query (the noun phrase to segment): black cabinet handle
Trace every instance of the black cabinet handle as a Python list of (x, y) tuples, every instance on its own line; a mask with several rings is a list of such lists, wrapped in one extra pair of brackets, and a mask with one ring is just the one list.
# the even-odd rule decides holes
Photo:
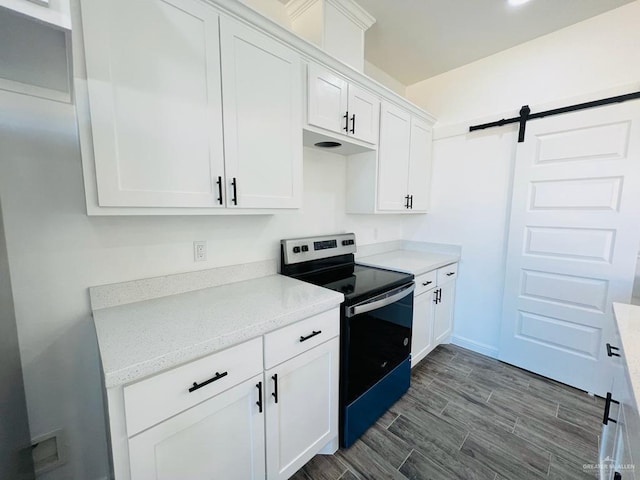
[(409, 207), (409, 195), (407, 195), (404, 197), (406, 202), (404, 206), (408, 209)]
[(603, 422), (604, 425), (607, 425), (609, 421), (614, 422), (612, 423), (617, 423), (616, 419), (609, 418), (610, 410), (611, 403), (618, 404), (619, 404), (619, 402), (612, 399), (612, 394), (608, 391), (606, 398), (604, 411)]
[(216, 183), (218, 187), (218, 199), (217, 199), (220, 205), (224, 204), (223, 203), (222, 192), (222, 177), (218, 175), (218, 179)]
[(353, 113), (351, 121), (352, 123), (352, 127), (350, 131), (353, 134), (355, 134), (355, 129), (356, 115), (354, 114)]
[(276, 374), (275, 373), (272, 377), (272, 378), (274, 382), (274, 391), (272, 394), (275, 400), (275, 403), (278, 403), (278, 375)]
[(619, 347), (614, 347), (607, 343), (606, 345), (607, 355), (610, 357), (614, 357), (612, 356), (619, 357), (620, 357), (620, 354), (613, 352), (619, 350)]
[(256, 404), (259, 408), (259, 413), (262, 413), (263, 411), (262, 392), (262, 382), (260, 381), (256, 386), (258, 389), (258, 400), (256, 403)]
[(204, 382), (200, 384), (194, 382), (192, 387), (188, 389), (189, 393), (190, 393), (218, 380), (228, 375), (228, 371), (224, 371), (226, 372), (220, 373), (216, 372), (215, 376)]
[(311, 334), (307, 336), (300, 336), (300, 342), (303, 342), (313, 337), (322, 333), (322, 331), (320, 330), (318, 331), (312, 331), (312, 334)]
[(451, 276), (455, 274), (455, 272), (450, 272), (446, 273), (447, 276)]
[(430, 284), (434, 282), (431, 281), (425, 281), (427, 282), (423, 282), (422, 285), (425, 286), (429, 285)]
[(410, 195), (410, 203), (409, 208), (412, 209), (413, 209), (413, 195)]
[(434, 301), (435, 304), (438, 304), (439, 302), (439, 289), (438, 289), (434, 291), (435, 296)]
[(345, 125), (343, 128), (348, 134), (349, 130), (349, 112), (347, 111), (343, 117), (345, 120)]
[(231, 184), (233, 188), (233, 194), (232, 203), (235, 205), (237, 205), (237, 182), (235, 177), (233, 177)]

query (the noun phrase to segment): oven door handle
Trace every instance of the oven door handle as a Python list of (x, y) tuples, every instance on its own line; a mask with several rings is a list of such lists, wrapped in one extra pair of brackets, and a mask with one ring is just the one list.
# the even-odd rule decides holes
[(405, 286), (382, 295), (374, 298), (370, 300), (357, 305), (353, 306), (347, 308), (346, 317), (350, 318), (359, 314), (364, 313), (387, 306), (407, 296), (415, 290), (415, 283), (413, 283), (409, 286)]

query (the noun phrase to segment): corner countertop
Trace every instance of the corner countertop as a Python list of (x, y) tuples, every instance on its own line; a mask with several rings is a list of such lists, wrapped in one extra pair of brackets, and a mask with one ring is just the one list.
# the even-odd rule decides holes
[(122, 305), (98, 309), (93, 312), (106, 388), (121, 386), (232, 346), (316, 314), (339, 306), (345, 298), (340, 293), (280, 275), (269, 276)]
[(629, 380), (636, 404), (640, 396), (640, 306), (628, 304), (613, 303), (614, 316), (616, 321), (622, 344), (622, 348), (624, 353), (623, 357), (626, 364)]
[(357, 258), (356, 261), (359, 264), (396, 270), (419, 275), (433, 270), (459, 261), (460, 257), (459, 255), (409, 250), (397, 250), (375, 255)]

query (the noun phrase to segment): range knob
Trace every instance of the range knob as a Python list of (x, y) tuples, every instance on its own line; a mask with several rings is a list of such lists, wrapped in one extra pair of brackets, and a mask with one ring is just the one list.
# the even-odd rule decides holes
[(301, 250), (299, 246), (295, 246), (294, 248), (293, 246), (293, 253), (295, 254), (300, 253)]
[(308, 252), (309, 248), (308, 249), (308, 245), (302, 245), (301, 250), (302, 248), (302, 252)]

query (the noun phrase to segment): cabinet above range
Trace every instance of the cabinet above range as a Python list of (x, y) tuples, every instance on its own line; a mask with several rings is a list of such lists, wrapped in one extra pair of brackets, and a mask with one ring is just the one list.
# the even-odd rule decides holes
[[(89, 215), (153, 215), (270, 214), (302, 207), (302, 145), (336, 138), (377, 156), (381, 101), (393, 104), (432, 125), (434, 119), (413, 104), (239, 2), (219, 0), (150, 0), (133, 6), (123, 0), (106, 1), (80, 0), (82, 24), (75, 30), (74, 75), (87, 208)], [(314, 78), (337, 90), (325, 97), (310, 89), (305, 103), (306, 84)]]

